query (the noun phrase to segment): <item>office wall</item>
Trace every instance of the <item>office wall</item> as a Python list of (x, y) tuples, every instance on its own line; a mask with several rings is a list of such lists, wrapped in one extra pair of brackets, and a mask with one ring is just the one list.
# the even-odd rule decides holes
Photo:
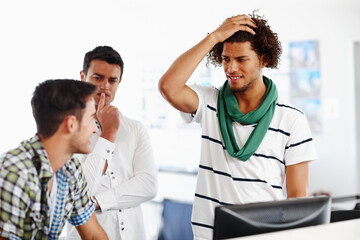
[[(354, 89), (353, 41), (360, 38), (360, 2), (356, 0), (322, 1), (267, 1), (263, 0), (251, 1), (228, 0), (222, 1), (205, 0), (197, 1), (138, 1), (24, 1), (0, 2), (0, 24), (1, 28), (0, 49), (0, 63), (2, 82), (0, 98), (1, 114), (0, 134), (0, 152), (16, 146), (20, 141), (33, 135), (36, 131), (30, 108), (31, 93), (39, 82), (51, 78), (79, 78), (84, 53), (98, 45), (111, 45), (121, 53), (125, 61), (125, 70), (115, 103), (124, 114), (139, 120), (143, 120), (143, 103), (144, 85), (149, 83), (148, 77), (151, 76), (151, 85), (165, 71), (176, 57), (199, 41), (228, 17), (240, 13), (249, 13), (254, 9), (259, 9), (259, 13), (265, 15), (274, 31), (278, 33), (284, 48), (284, 64), (288, 56), (286, 49), (288, 42), (300, 40), (318, 40), (320, 44), (321, 77), (322, 83), (321, 99), (323, 104), (322, 132), (314, 134), (319, 160), (311, 164), (311, 192), (325, 191), (337, 196), (354, 194), (359, 192), (356, 151)], [(186, 161), (196, 166), (198, 159), (199, 129), (195, 126), (181, 132), (185, 134), (173, 139), (177, 133), (178, 115), (174, 110), (169, 109), (170, 115), (176, 124), (164, 127), (165, 131), (150, 128), (155, 154), (158, 162), (162, 164), (173, 161), (175, 151)], [(272, 70), (271, 74), (287, 71), (283, 65), (277, 70)], [(216, 76), (221, 76), (221, 70), (217, 69)], [(190, 194), (187, 187), (185, 193)]]

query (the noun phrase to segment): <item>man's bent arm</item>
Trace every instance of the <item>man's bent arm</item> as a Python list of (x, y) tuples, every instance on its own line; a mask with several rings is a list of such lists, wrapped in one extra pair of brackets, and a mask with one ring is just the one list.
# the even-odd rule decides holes
[(252, 20), (246, 15), (239, 15), (232, 18), (227, 19), (220, 27), (213, 32), (209, 34), (199, 43), (180, 56), (170, 67), (166, 73), (161, 78), (159, 82), (159, 89), (164, 98), (174, 107), (182, 112), (191, 113), (195, 113), (198, 107), (199, 100), (195, 92), (192, 90), (185, 84), (201, 61), (206, 55), (217, 43), (225, 40), (239, 30), (247, 31), (253, 34), (256, 34), (249, 26), (256, 28), (256, 26)]
[(89, 220), (84, 224), (76, 227), (77, 230), (82, 239), (89, 240), (96, 239), (101, 240), (105, 239), (104, 240), (108, 239), (107, 235), (98, 222), (96, 218), (95, 213), (93, 213)]
[(195, 92), (191, 89), (185, 84), (201, 61), (216, 43), (216, 39), (210, 34), (198, 44), (183, 54), (172, 64), (168, 70), (161, 78), (159, 82), (159, 89), (164, 98), (174, 107), (179, 110), (183, 112), (190, 113), (195, 113), (198, 107), (199, 100)]

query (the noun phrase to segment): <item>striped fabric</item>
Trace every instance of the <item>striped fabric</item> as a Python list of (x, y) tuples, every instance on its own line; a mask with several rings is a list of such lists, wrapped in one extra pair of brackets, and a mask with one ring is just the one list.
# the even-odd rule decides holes
[[(206, 86), (194, 85), (190, 87), (199, 95), (199, 105), (196, 115), (181, 113), (186, 122), (196, 121), (202, 125), (202, 136), (201, 157), (193, 209), (192, 222), (195, 239), (211, 239), (212, 235), (214, 216), (214, 208), (220, 205), (224, 205), (286, 199), (286, 190), (284, 189), (285, 171), (286, 166), (317, 159), (317, 156), (306, 117), (302, 112), (286, 103), (279, 97), (277, 103), (273, 119), (263, 140), (259, 147), (249, 160), (244, 162), (230, 156), (227, 152), (222, 140), (217, 117), (217, 103), (218, 89)], [(244, 145), (255, 125), (244, 125), (234, 122), (233, 126), (236, 139), (240, 148)]]

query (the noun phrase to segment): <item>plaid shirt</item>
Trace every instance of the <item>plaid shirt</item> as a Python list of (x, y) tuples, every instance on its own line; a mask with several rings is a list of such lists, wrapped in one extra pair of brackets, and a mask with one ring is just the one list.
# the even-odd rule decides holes
[(76, 226), (86, 223), (95, 209), (95, 205), (89, 196), (86, 190), (86, 183), (78, 160), (74, 158), (70, 160), (61, 168), (56, 173), (58, 184), (53, 220), (50, 230), (50, 215), (48, 203), (48, 186), (53, 174), (48, 158), (47, 154), (37, 135), (29, 140), (23, 141), (18, 148), (12, 150), (0, 156), (0, 236), (11, 239), (58, 239), (66, 220)]

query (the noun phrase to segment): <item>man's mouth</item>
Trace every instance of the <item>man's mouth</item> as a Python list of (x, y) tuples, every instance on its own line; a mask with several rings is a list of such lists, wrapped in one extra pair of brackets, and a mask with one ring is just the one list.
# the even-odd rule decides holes
[(110, 95), (104, 92), (98, 92), (96, 95), (100, 97), (101, 97), (101, 94), (104, 93), (106, 97), (110, 97), (108, 96)]
[(235, 82), (243, 78), (243, 76), (231, 76), (227, 75), (228, 80), (232, 82)]

